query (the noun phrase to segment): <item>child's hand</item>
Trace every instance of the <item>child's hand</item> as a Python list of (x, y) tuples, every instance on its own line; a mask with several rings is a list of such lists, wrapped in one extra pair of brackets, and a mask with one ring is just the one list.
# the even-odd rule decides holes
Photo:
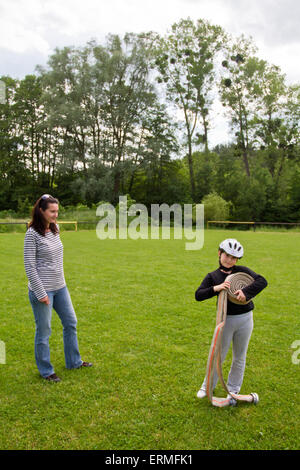
[(224, 290), (230, 287), (230, 281), (224, 281), (223, 283), (218, 285), (214, 286), (214, 291), (217, 292), (221, 292), (219, 291)]
[(234, 293), (237, 297), (237, 300), (240, 301), (244, 302), (245, 300), (246, 302), (246, 298), (242, 290), (238, 290)]

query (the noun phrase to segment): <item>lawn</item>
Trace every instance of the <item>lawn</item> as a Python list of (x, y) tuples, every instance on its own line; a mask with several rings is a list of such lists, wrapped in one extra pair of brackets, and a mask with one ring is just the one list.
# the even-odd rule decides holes
[[(205, 232), (205, 242), (202, 251), (185, 251), (185, 240), (98, 240), (95, 231), (61, 232), (65, 256), (65, 275), (77, 316), (79, 344), (82, 358), (95, 363), (91, 369), (65, 370), (61, 324), (54, 311), (52, 321), (51, 360), (63, 382), (54, 385), (40, 378), (34, 360), (34, 321), (27, 293), (27, 281), (23, 266), (23, 233), (0, 233), (1, 295), (0, 339), (6, 346), (6, 364), (0, 364), (0, 449), (114, 449), (190, 450), (201, 449), (299, 449), (299, 378), (300, 364), (293, 364), (292, 342), (300, 339), (299, 322), (300, 281), (299, 274), (300, 234), (296, 232), (235, 232), (210, 230)], [(240, 403), (237, 407), (215, 408), (206, 399), (198, 400), (196, 394), (205, 373), (207, 357), (215, 324), (216, 298), (201, 303), (194, 301), (194, 293), (205, 274), (217, 267), (217, 247), (220, 240), (235, 235), (244, 244), (245, 256), (241, 262), (267, 278), (269, 285), (255, 300), (254, 331), (250, 342), (242, 393), (257, 392), (261, 398), (258, 406)], [(229, 371), (231, 351), (224, 365), (224, 377)], [(217, 390), (222, 395), (219, 384)]]

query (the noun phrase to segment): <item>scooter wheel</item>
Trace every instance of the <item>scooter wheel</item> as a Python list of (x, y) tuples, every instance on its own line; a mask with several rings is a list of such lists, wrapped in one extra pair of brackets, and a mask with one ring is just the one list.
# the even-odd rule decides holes
[(229, 403), (230, 406), (237, 406), (237, 400), (235, 400), (235, 399), (231, 397)]
[(258, 404), (259, 400), (259, 397), (257, 393), (251, 393), (251, 394), (253, 398), (253, 402), (255, 405)]

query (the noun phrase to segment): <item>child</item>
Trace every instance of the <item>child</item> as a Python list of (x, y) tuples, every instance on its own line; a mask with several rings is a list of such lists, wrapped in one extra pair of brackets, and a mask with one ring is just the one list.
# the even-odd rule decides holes
[[(254, 306), (253, 302), (237, 304), (227, 299), (227, 317), (222, 337), (221, 362), (224, 361), (232, 340), (232, 362), (227, 384), (228, 390), (232, 393), (239, 394), (242, 385), (245, 367), (247, 350), (253, 327), (253, 312)], [(219, 258), (219, 268), (211, 273), (208, 273), (195, 293), (195, 297), (197, 301), (202, 301), (219, 294), (220, 291), (229, 287), (230, 282), (225, 280), (228, 275), (239, 272), (244, 272), (253, 277), (254, 282), (246, 287), (235, 292), (239, 301), (244, 302), (251, 299), (264, 289), (267, 285), (266, 279), (245, 266), (237, 266), (236, 263), (244, 254), (242, 245), (236, 239), (225, 239), (219, 246), (218, 254)], [(206, 396), (206, 378), (205, 378), (197, 395), (198, 399)], [(216, 386), (218, 377), (216, 372), (213, 378), (213, 390)]]

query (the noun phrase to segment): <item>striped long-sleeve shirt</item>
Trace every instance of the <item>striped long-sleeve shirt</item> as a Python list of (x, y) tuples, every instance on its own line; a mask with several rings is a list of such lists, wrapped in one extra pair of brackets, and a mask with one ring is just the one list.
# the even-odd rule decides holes
[(31, 227), (26, 232), (24, 243), (24, 259), (25, 271), (28, 278), (28, 286), (34, 293), (38, 299), (45, 297), (48, 291), (58, 290), (66, 285), (64, 276), (63, 263), (63, 246), (59, 234), (53, 234), (52, 231), (48, 232), (43, 237)]

